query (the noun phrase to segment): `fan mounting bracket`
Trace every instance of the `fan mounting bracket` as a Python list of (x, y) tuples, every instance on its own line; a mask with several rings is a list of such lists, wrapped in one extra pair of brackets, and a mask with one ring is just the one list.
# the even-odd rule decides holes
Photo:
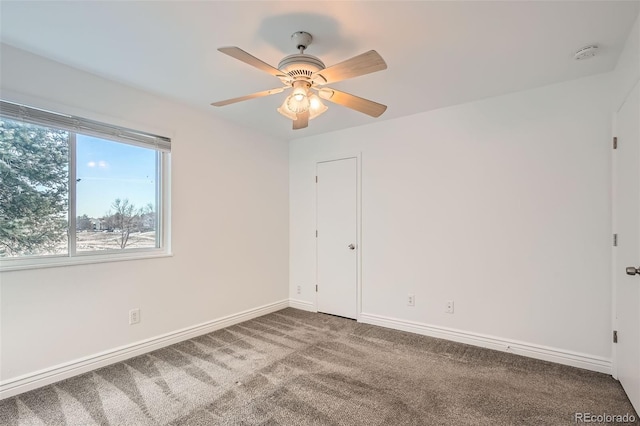
[(293, 33), (291, 37), (292, 42), (293, 42), (296, 49), (304, 51), (311, 43), (313, 39), (312, 35), (310, 33), (303, 31), (298, 31)]

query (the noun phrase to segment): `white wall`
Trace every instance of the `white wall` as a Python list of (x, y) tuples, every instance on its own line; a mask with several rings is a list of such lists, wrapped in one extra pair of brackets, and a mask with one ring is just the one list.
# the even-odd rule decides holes
[[(290, 297), (311, 304), (315, 299), (314, 183), (315, 160), (362, 152), (362, 311), (365, 315), (432, 332), (441, 328), (471, 336), (493, 337), (495, 341), (526, 343), (566, 358), (575, 355), (581, 360), (593, 358), (595, 365), (574, 364), (605, 371), (610, 368), (611, 346), (611, 210), (609, 74), (605, 74), (323, 135), (290, 141)], [(445, 300), (455, 300), (455, 314), (444, 313)], [(415, 307), (406, 306), (407, 293), (415, 293)], [(298, 285), (302, 286), (302, 295), (295, 294)]]
[[(286, 299), (288, 275), (288, 144), (219, 120), (201, 111), (121, 85), (3, 45), (2, 50), (2, 97), (28, 101), (32, 104), (143, 130), (159, 131), (172, 137), (172, 239), (173, 257), (167, 258), (7, 272), (0, 274), (1, 318), (1, 364), (0, 377), (3, 381), (191, 326)], [(128, 326), (128, 309), (140, 307), (142, 323)]]

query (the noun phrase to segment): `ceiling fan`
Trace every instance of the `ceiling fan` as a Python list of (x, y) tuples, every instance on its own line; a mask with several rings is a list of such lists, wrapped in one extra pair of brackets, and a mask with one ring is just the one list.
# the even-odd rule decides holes
[(323, 86), (329, 84), (386, 69), (387, 65), (383, 59), (376, 51), (372, 50), (327, 68), (319, 58), (304, 53), (305, 49), (312, 43), (312, 35), (306, 32), (300, 31), (293, 34), (291, 38), (299, 52), (285, 57), (280, 62), (277, 69), (237, 47), (220, 47), (219, 51), (268, 73), (280, 79), (284, 86), (244, 96), (212, 103), (211, 105), (219, 107), (251, 99), (279, 93), (292, 88), (292, 90), (277, 111), (293, 121), (293, 130), (308, 127), (308, 121), (318, 116), (327, 110), (321, 99), (341, 105), (374, 117), (379, 117), (388, 107), (376, 102)]

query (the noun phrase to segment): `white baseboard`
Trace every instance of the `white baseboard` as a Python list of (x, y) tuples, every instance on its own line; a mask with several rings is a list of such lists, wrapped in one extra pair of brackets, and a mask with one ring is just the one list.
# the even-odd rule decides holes
[[(313, 303), (292, 299), (269, 304), (169, 333), (103, 352), (0, 382), (0, 400), (130, 358), (214, 331), (289, 307), (307, 311), (316, 312)], [(468, 344), (516, 354), (604, 373), (612, 374), (612, 360), (579, 353), (468, 332), (372, 314), (361, 313), (359, 318), (360, 322)]]
[(603, 358), (575, 352), (506, 339), (453, 329), (372, 314), (361, 313), (359, 318), (360, 322), (414, 333), (453, 341), (515, 354), (585, 369), (608, 374), (612, 374), (612, 359)]
[(312, 312), (317, 312), (317, 311), (314, 306), (314, 304), (310, 302), (293, 299), (289, 299), (289, 307)]
[(289, 306), (289, 300), (284, 300), (258, 307), (162, 335), (106, 351), (52, 367), (10, 379), (0, 382), (0, 400), (96, 369), (186, 340), (283, 309)]

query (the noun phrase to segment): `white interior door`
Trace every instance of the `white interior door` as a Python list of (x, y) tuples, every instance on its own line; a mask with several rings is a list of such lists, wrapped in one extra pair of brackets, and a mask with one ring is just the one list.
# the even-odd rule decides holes
[[(634, 268), (640, 268), (640, 86), (638, 84), (618, 112), (616, 129), (619, 146), (615, 152), (616, 160), (615, 176), (616, 182), (615, 213), (616, 217), (616, 231), (618, 235), (618, 245), (615, 251), (616, 323), (618, 340), (616, 349), (617, 375), (636, 411), (640, 413), (640, 276)], [(633, 267), (628, 272), (626, 267)]]
[(317, 307), (317, 311), (355, 319), (357, 314), (357, 167), (357, 158), (344, 159), (317, 163)]

